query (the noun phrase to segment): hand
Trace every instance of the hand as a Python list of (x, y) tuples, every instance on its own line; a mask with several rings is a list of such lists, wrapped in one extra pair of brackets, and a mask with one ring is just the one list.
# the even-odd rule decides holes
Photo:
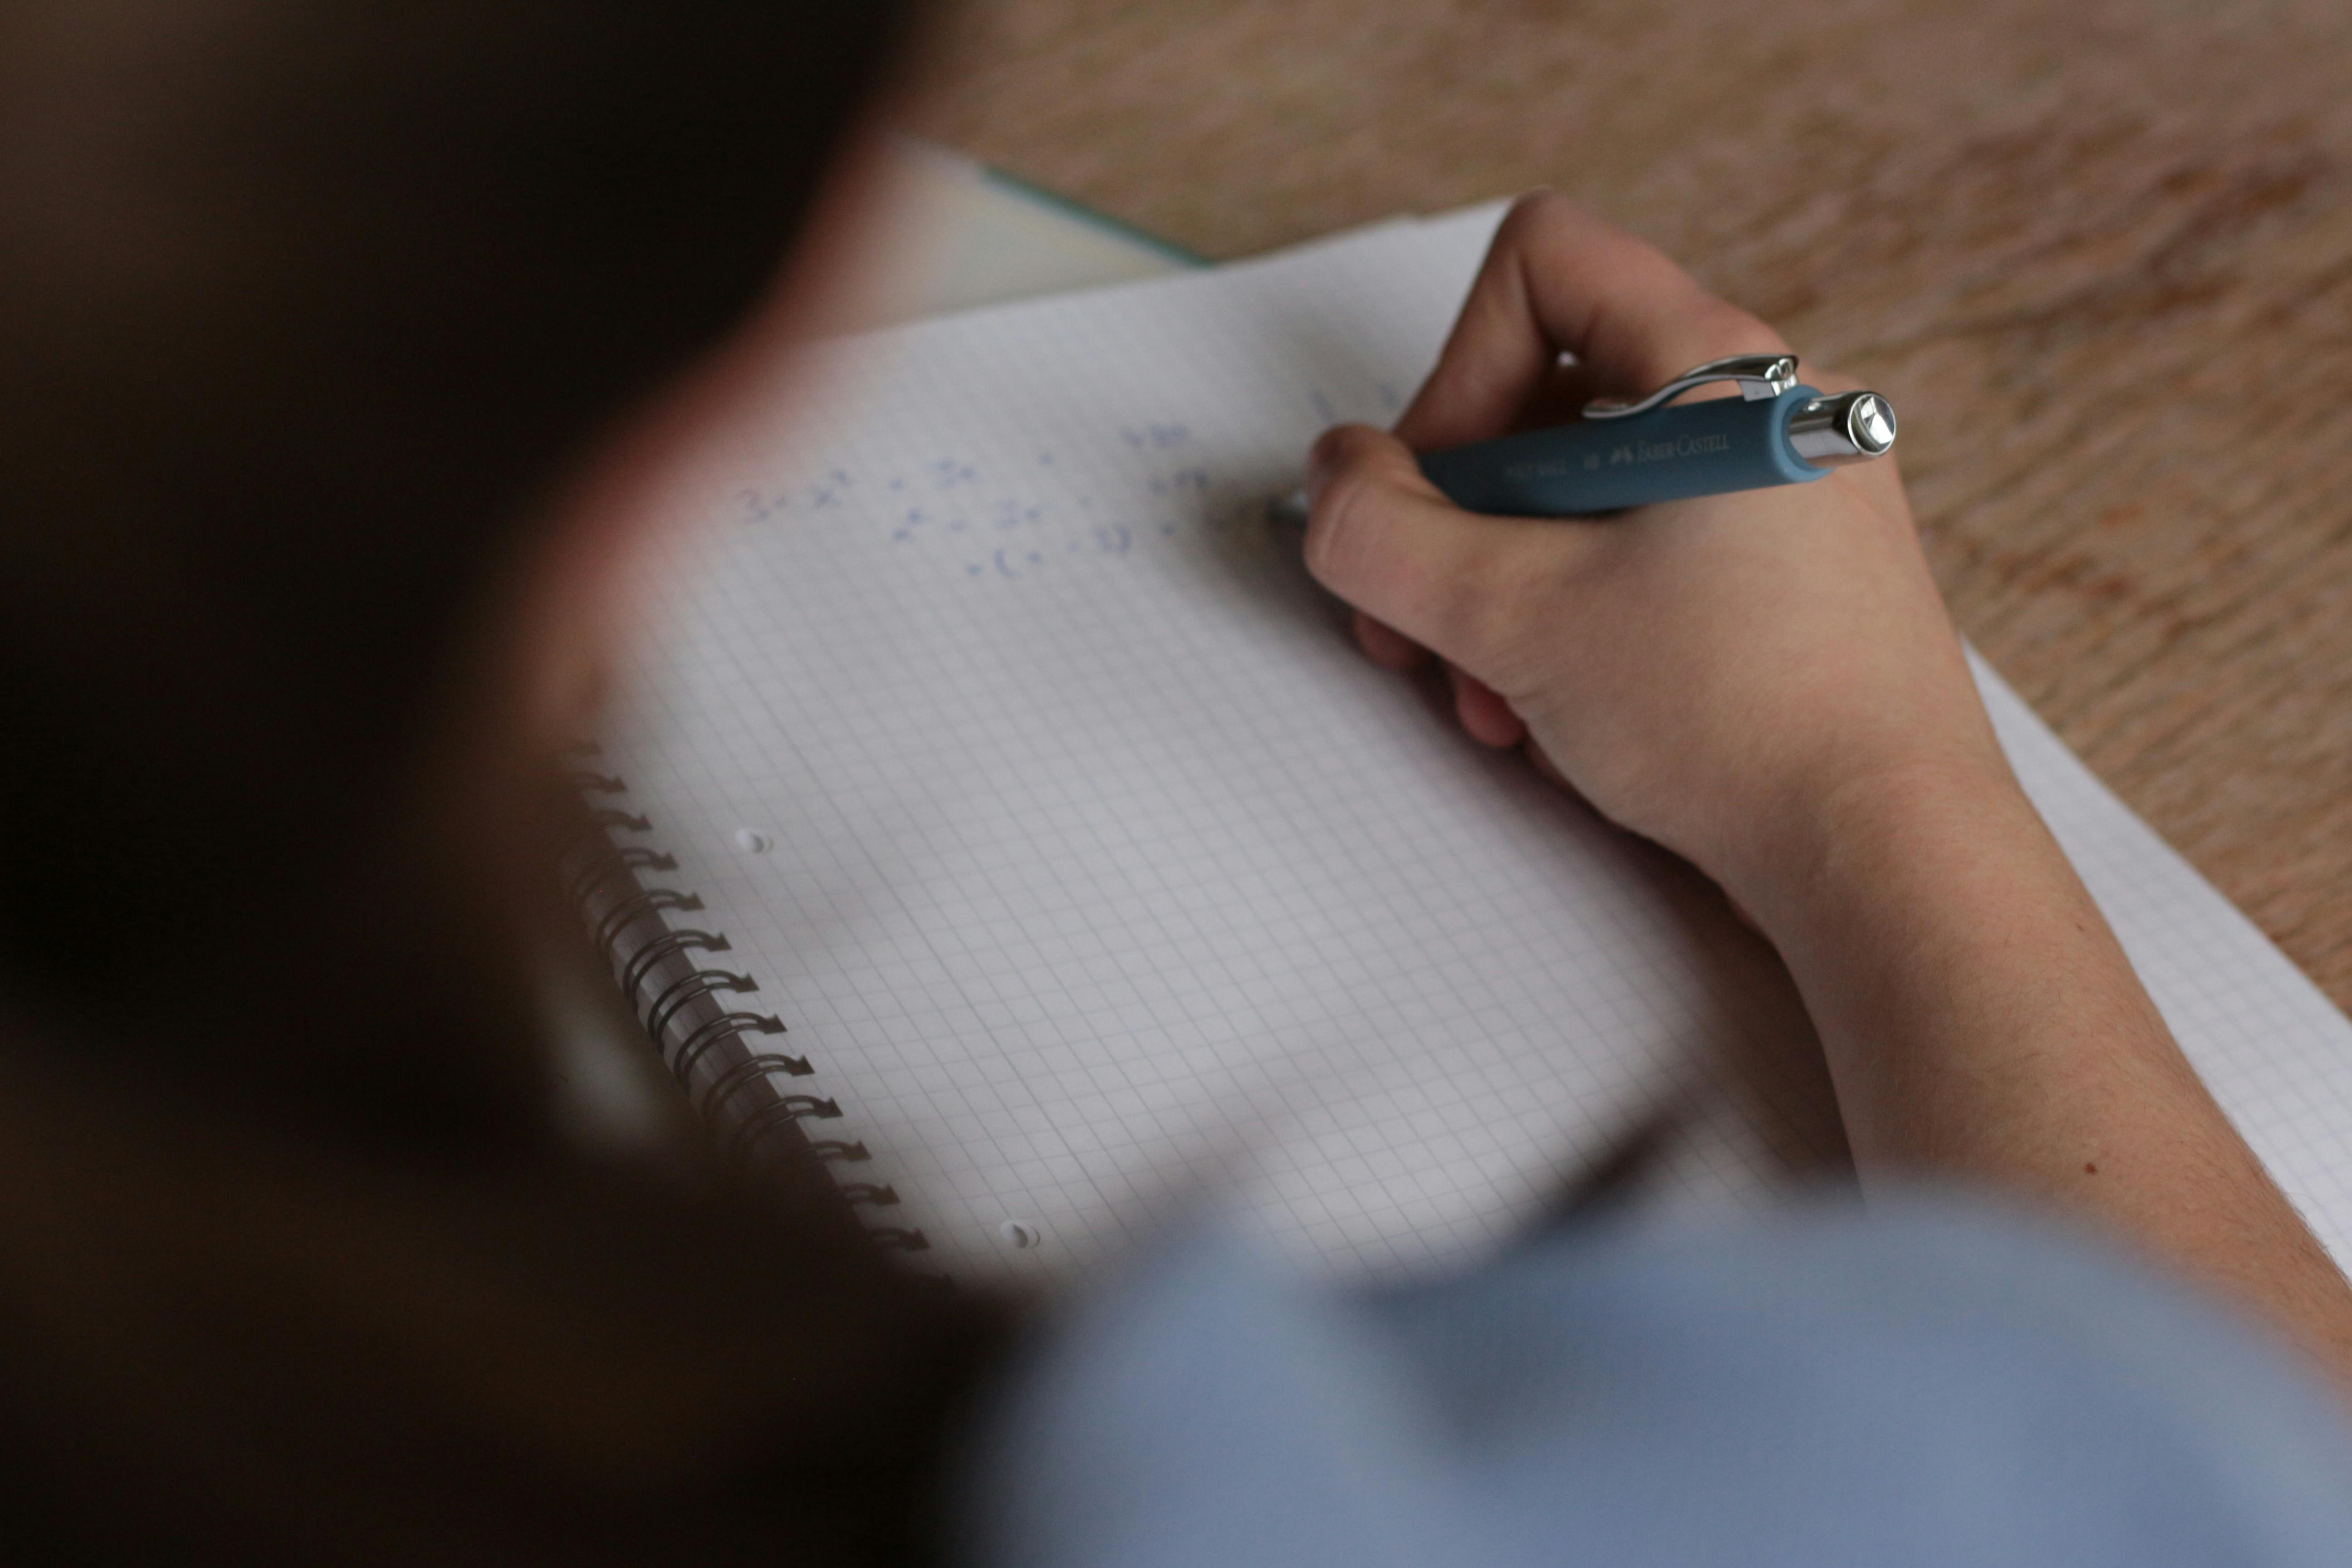
[(1392, 435), (1350, 426), (1327, 433), (1310, 460), (1309, 569), (1359, 611), (1358, 637), (1375, 659), (1404, 668), (1433, 651), (1451, 668), (1461, 722), (1486, 744), (1524, 744), (1612, 820), (1680, 852), (1720, 882), (1779, 947), (1815, 1022), (1864, 1186), (1928, 1171), (2073, 1208), (2267, 1315), (2352, 1391), (2352, 1291), (2198, 1081), (2085, 889), (2008, 770), (1922, 556), (1893, 462), (1883, 458), (1810, 483), (1645, 507), (1607, 522), (1494, 519), (1454, 509), (1420, 474), (1412, 454), (1567, 418), (1589, 395), (1645, 391), (1700, 361), (1784, 347), (1762, 323), (1706, 293), (1659, 253), (1553, 195), (1524, 199), (1506, 220), (1439, 364)]
[(1643, 392), (1695, 363), (1727, 354), (1785, 349), (1769, 328), (1706, 292), (1655, 249), (1548, 194), (1521, 200), (1503, 224), (1440, 363), (1391, 436), (1353, 426), (1327, 433), (1310, 460), (1307, 563), (1319, 581), (1359, 609), (1359, 639), (1380, 663), (1406, 669), (1433, 650), (1451, 668), (1463, 727), (1487, 745), (1525, 744), (1610, 819), (1681, 852), (1763, 917), (1777, 880), (1802, 873), (1791, 859), (1820, 841), (1843, 799), (1912, 785), (2014, 790), (1918, 545), (1894, 463), (1884, 458), (1806, 484), (1654, 505), (1607, 521), (1495, 519), (1456, 510), (1420, 474), (1412, 454), (1568, 418), (1588, 395)]

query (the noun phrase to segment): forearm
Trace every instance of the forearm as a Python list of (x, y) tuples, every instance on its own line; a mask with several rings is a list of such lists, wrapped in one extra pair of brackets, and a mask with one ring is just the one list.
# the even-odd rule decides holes
[(1395, 668), (1433, 652), (1450, 667), (1460, 721), (1486, 745), (1528, 744), (1606, 817), (1685, 855), (1717, 879), (1780, 947), (1818, 1024), (1864, 1182), (1930, 1171), (2069, 1206), (2272, 1317), (2352, 1388), (2352, 1293), (2189, 1069), (2081, 884), (2005, 769), (1889, 461), (1848, 468), (1813, 482), (1661, 504), (1605, 523), (1479, 517), (1454, 507), (1420, 469), (1414, 452), (1495, 437), (1601, 393), (1637, 394), (1725, 353), (1785, 351), (1769, 328), (1706, 293), (1662, 255), (1552, 195), (1522, 200), (1506, 221), (1437, 366), (1392, 436), (1357, 426), (1325, 433), (1309, 462), (1308, 568), (1357, 610), (1366, 649)]
[(2352, 1292), (2190, 1068), (2091, 898), (2028, 802), (2006, 780), (1923, 781), (1826, 797), (1783, 838), (1778, 874), (1740, 891), (1787, 959), (1819, 1029), (1863, 1183), (1905, 1174), (1943, 1173), (2092, 1215), (2136, 1245), (2270, 1316), (2352, 1388)]

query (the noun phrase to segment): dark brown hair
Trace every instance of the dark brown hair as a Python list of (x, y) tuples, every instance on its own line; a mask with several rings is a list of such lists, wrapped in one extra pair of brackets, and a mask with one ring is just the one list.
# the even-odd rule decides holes
[(382, 957), (420, 897), (451, 915), (452, 889), (406, 888), (384, 865), (433, 727), (446, 722), (531, 507), (614, 416), (733, 325), (775, 268), (898, 31), (899, 5), (541, 0), (484, 6), (445, 0), (168, 0), (93, 7), (63, 0), (12, 8), (0, 26), (0, 984), (20, 1009), (102, 1022), (162, 1051), (271, 1052), (268, 1015), (244, 996), (260, 965), (286, 983), (414, 994), (418, 952)]
[[(181, 1559), (686, 1561), (759, 1551), (861, 1561), (910, 1551), (945, 1422), (989, 1340), (982, 1315), (892, 1276), (822, 1225), (715, 1188), (674, 1191), (565, 1152), (542, 1125), (543, 1070), (513, 889), (466, 851), (469, 802), (528, 795), (537, 777), (451, 774), (448, 751), (540, 507), (616, 420), (743, 319), (789, 247), (901, 31), (901, 5), (744, 0), (34, 0), (0, 15), (0, 1516), (34, 1521), (57, 1553), (110, 1560), (168, 1541)], [(447, 1371), (476, 1352), (498, 1377)]]

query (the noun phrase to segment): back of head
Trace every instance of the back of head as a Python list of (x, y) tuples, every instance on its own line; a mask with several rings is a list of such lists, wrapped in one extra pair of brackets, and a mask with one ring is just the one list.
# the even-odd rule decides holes
[(784, 0), (23, 0), (0, 11), (0, 1517), (42, 1512), (59, 1552), (109, 1530), (194, 1555), (241, 1531), (237, 1560), (413, 1561), (430, 1541), (518, 1560), (653, 1562), (762, 1547), (862, 1558), (897, 1549), (977, 1321), (899, 1280), (818, 1220), (777, 1215), (720, 1191), (673, 1192), (568, 1156), (543, 1136), (526, 942), (473, 816), (552, 774), (554, 760), (457, 743), (551, 499), (614, 423), (740, 323), (766, 289), (897, 41), (900, 5)]
[[(0, 13), (0, 996), (19, 1017), (103, 1031), (120, 1048), (252, 1060), (275, 1077), (299, 1050), (248, 1004), (259, 974), (312, 1019), (366, 994), (415, 1053), (448, 1035), (418, 971), (440, 973), (485, 934), (454, 930), (471, 901), (420, 826), (419, 769), (478, 678), (481, 642), (537, 503), (608, 422), (738, 321), (776, 268), (895, 39), (900, 7), (740, 1), (538, 0), (493, 6), (422, 0), (31, 0)], [(478, 1078), (481, 1052), (444, 1053)], [(478, 985), (467, 1010), (498, 1006)]]

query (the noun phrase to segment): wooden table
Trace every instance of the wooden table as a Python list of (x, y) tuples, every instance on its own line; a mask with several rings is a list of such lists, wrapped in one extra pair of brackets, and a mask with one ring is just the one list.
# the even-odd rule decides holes
[(956, 20), (908, 118), (941, 140), (1214, 258), (1238, 256), (1406, 209), (1428, 212), (1549, 183), (1646, 236), (1783, 330), (1801, 351), (1887, 390), (1905, 416), (1904, 462), (1934, 565), (1964, 631), (2093, 767), (2334, 995), (2352, 1007), (2352, 7), (2340, 0), (987, 0)]

